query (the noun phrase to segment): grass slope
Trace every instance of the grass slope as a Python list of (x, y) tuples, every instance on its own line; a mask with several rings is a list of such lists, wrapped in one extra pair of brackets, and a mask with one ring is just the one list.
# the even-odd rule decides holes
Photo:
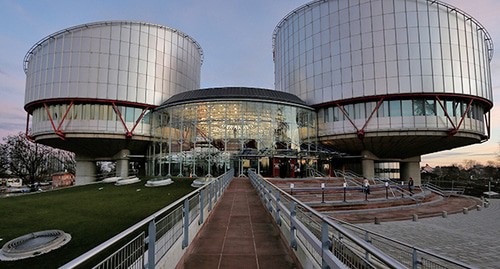
[(0, 268), (57, 268), (87, 251), (190, 192), (194, 190), (190, 185), (193, 181), (189, 179), (176, 179), (174, 184), (155, 188), (148, 188), (144, 187), (145, 180), (139, 183), (123, 186), (115, 186), (111, 184), (94, 184), (47, 192), (0, 199), (0, 246), (19, 236), (33, 232), (52, 229), (59, 229), (71, 234), (72, 238), (70, 242), (61, 248), (40, 256), (13, 262), (1, 261)]

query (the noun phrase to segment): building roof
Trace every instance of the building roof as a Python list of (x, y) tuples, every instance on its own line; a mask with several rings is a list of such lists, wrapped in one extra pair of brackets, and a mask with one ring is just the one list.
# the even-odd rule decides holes
[(163, 103), (160, 107), (166, 107), (170, 106), (203, 101), (212, 101), (235, 100), (260, 101), (277, 102), (293, 104), (301, 106), (305, 106), (309, 108), (305, 102), (293, 94), (274, 90), (258, 88), (242, 87), (221, 87), (219, 88), (211, 88), (201, 89), (180, 93), (173, 96)]

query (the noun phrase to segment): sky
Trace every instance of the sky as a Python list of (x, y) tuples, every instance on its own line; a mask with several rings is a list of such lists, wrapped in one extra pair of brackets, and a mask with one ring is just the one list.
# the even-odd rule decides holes
[[(301, 0), (187, 0), (180, 1), (156, 0), (116, 0), (112, 1), (92, 0), (81, 1), (61, 0), (0, 0), (0, 137), (26, 131), (26, 113), (24, 109), (25, 75), (23, 69), (23, 57), (35, 43), (54, 32), (73, 26), (96, 21), (115, 20), (127, 20), (147, 22), (164, 25), (177, 29), (193, 37), (201, 46), (204, 52), (204, 60), (201, 73), (201, 87), (240, 86), (267, 88), (274, 88), (274, 66), (272, 58), (272, 32), (281, 19), (294, 9), (308, 2)], [(491, 112), (491, 137), (489, 142), (422, 156), (422, 165), (440, 166), (454, 164), (463, 164), (465, 160), (474, 160), (480, 163), (498, 160), (496, 156), (500, 151), (500, 52), (496, 52), (491, 64), (495, 107)], [(489, 31), (494, 43), (497, 40), (500, 48), (500, 18), (497, 13), (500, 8), (500, 0), (445, 0), (450, 4), (455, 6), (476, 18)]]

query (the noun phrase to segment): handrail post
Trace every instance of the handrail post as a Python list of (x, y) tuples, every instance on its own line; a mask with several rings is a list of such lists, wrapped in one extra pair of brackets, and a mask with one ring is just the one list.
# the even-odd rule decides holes
[(324, 257), (326, 254), (330, 249), (331, 245), (331, 241), (329, 240), (328, 229), (328, 223), (323, 220), (322, 219), (321, 230), (322, 252), (321, 254), (322, 258), (322, 268), (325, 269), (330, 268), (327, 263)]
[(413, 246), (412, 251), (413, 249), (412, 254), (412, 268), (414, 269), (418, 269), (419, 262), (418, 261), (418, 255), (417, 251)]
[(209, 205), (208, 210), (210, 211), (212, 210), (212, 206), (213, 192), (213, 184), (210, 184), (207, 189), (208, 190), (209, 200)]
[(278, 191), (277, 190), (276, 207), (276, 212), (275, 216), (277, 225), (281, 226), (281, 221), (280, 206), (281, 202), (280, 197), (280, 192)]
[(270, 186), (269, 188), (269, 192), (267, 201), (268, 205), (269, 212), (272, 216), (273, 209), (272, 204), (273, 199), (272, 201), (272, 190)]
[(186, 198), (184, 201), (183, 212), (184, 216), (183, 217), (184, 221), (183, 226), (184, 226), (183, 233), (184, 234), (183, 238), (182, 247), (183, 249), (187, 247), (189, 242), (189, 198)]
[[(372, 244), (371, 237), (369, 231), (366, 231), (365, 234), (365, 241), (371, 244)], [(368, 261), (370, 261), (370, 254), (367, 249), (365, 252), (365, 259)]]
[(155, 221), (154, 219), (149, 222), (148, 229), (148, 264), (147, 268), (150, 269), (154, 269), (156, 261), (155, 260), (155, 252), (156, 232), (156, 228)]
[(296, 231), (295, 223), (296, 213), (296, 202), (292, 200), (290, 204), (290, 247), (294, 249), (295, 250), (297, 250)]
[(206, 190), (201, 190), (199, 193), (199, 208), (200, 212), (199, 213), (200, 215), (198, 223), (199, 224), (201, 225), (203, 223), (204, 219), (203, 213), (204, 209), (203, 198), (203, 192)]

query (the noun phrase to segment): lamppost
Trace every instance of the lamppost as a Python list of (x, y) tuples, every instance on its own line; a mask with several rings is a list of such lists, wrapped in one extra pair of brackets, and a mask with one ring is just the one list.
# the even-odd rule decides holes
[(365, 183), (364, 187), (365, 187), (364, 191), (365, 189), (365, 201), (367, 201), (368, 189), (368, 183)]
[(387, 182), (385, 182), (386, 194), (386, 199), (388, 199), (388, 191), (389, 183)]
[(322, 193), (322, 203), (324, 203), (324, 195), (325, 187), (325, 183), (321, 183)]
[(343, 184), (344, 194), (343, 201), (346, 202), (346, 192), (347, 184), (345, 181)]

